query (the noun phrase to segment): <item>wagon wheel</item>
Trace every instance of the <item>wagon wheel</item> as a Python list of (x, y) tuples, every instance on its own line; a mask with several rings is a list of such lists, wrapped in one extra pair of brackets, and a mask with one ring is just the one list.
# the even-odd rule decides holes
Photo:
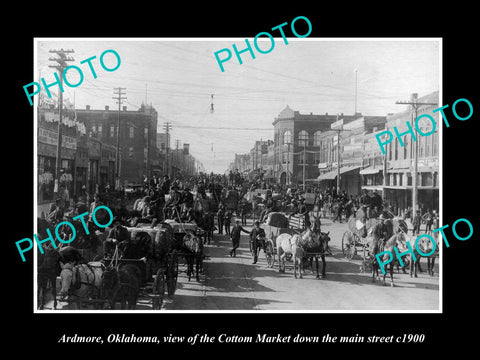
[(173, 250), (170, 256), (170, 260), (169, 260), (166, 278), (168, 295), (170, 298), (174, 295), (176, 288), (177, 281), (178, 275), (178, 255), (176, 250)]
[(351, 238), (354, 236), (350, 231), (346, 231), (343, 236), (342, 239), (342, 251), (345, 257), (349, 260), (353, 258), (355, 251), (355, 243), (353, 239)]
[(268, 239), (269, 240), (266, 240), (265, 250), (265, 254), (267, 262), (268, 267), (273, 268), (275, 262), (275, 258), (274, 245), (272, 240)]
[(164, 271), (163, 269), (159, 269), (156, 274), (153, 284), (152, 289), (152, 296), (153, 294), (152, 302), (152, 306), (153, 310), (160, 310), (162, 305), (164, 296), (165, 288), (165, 278)]

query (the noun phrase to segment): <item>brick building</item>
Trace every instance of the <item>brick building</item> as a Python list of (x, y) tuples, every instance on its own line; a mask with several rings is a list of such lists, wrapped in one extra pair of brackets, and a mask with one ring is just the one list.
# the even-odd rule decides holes
[(154, 171), (160, 171), (159, 154), (157, 147), (157, 131), (158, 115), (156, 110), (151, 106), (142, 104), (138, 111), (129, 111), (125, 105), (120, 112), (117, 110), (112, 110), (107, 106), (102, 110), (93, 110), (87, 105), (85, 109), (76, 109), (78, 120), (84, 123), (88, 133), (96, 134), (97, 139), (103, 143), (111, 145), (116, 147), (117, 142), (118, 120), (118, 116), (120, 116), (119, 148), (120, 148), (120, 178), (123, 183), (136, 183), (141, 182), (143, 175), (152, 176)]
[[(433, 117), (437, 125), (434, 133), (429, 136), (421, 136), (417, 134), (415, 142), (410, 133), (401, 137), (405, 146), (402, 146), (397, 137), (386, 146), (386, 166), (385, 197), (388, 202), (398, 209), (398, 213), (404, 212), (412, 203), (412, 181), (414, 165), (414, 152), (416, 143), (418, 147), (418, 172), (417, 176), (418, 194), (418, 203), (421, 209), (439, 210), (439, 129), (442, 123), (438, 112), (432, 113), (440, 105), (425, 105), (419, 107), (417, 115), (428, 114)], [(400, 133), (404, 132), (408, 129), (405, 122), (410, 122), (415, 130), (415, 120), (410, 109), (406, 110), (387, 116), (386, 128), (395, 134), (393, 129), (395, 125)], [(417, 102), (439, 103), (439, 95), (438, 91), (419, 98)]]
[[(274, 141), (275, 145), (274, 160), (274, 173), (279, 183), (283, 185), (287, 183), (302, 184), (304, 179), (307, 183), (310, 180), (316, 180), (319, 174), (319, 164), (323, 163), (327, 163), (326, 169), (333, 166), (333, 161), (337, 157), (336, 152), (335, 140), (336, 133), (331, 131), (331, 124), (341, 118), (347, 123), (360, 116), (339, 114), (331, 115), (327, 113), (323, 115), (308, 114), (302, 114), (298, 111), (294, 111), (287, 106), (278, 116), (273, 122), (274, 128)], [(328, 162), (324, 160), (328, 158)]]

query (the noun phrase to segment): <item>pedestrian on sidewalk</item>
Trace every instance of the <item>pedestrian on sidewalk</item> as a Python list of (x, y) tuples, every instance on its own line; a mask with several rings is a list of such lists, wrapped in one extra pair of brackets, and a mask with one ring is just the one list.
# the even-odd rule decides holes
[(236, 257), (236, 249), (239, 247), (241, 232), (245, 232), (246, 234), (250, 234), (250, 232), (244, 229), (240, 224), (240, 219), (237, 219), (231, 231), (230, 238), (232, 242), (232, 249), (230, 252), (230, 256)]

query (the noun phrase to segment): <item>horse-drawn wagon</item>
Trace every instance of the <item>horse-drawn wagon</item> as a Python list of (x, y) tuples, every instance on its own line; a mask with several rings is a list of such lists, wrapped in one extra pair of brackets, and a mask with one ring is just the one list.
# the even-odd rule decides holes
[[(372, 236), (371, 235), (377, 225), (379, 225), (383, 220), (384, 224), (381, 231), (384, 233), (379, 235), (380, 237), (388, 239), (395, 234), (400, 231), (406, 234), (408, 231), (408, 227), (404, 220), (396, 217), (391, 213), (385, 210), (378, 218), (366, 218), (366, 212), (361, 208), (356, 211), (356, 214), (351, 216), (348, 220), (348, 228), (344, 233), (342, 237), (342, 252), (347, 260), (351, 260), (360, 252), (362, 253), (363, 267), (365, 267), (370, 262), (366, 259), (371, 259), (371, 253), (373, 249), (371, 249)], [(367, 270), (363, 268), (363, 272)]]
[(266, 222), (260, 226), (265, 230), (266, 237), (264, 251), (266, 255), (268, 267), (273, 267), (275, 262), (275, 253), (277, 254), (279, 262), (279, 272), (285, 272), (285, 260), (289, 261), (293, 259), (294, 276), (297, 277), (296, 271), (298, 262), (301, 278), (305, 263), (307, 263), (313, 271), (313, 261), (315, 258), (317, 278), (320, 278), (318, 259), (321, 258), (323, 266), (322, 269), (322, 277), (325, 276), (326, 263), (325, 256), (331, 255), (328, 249), (328, 242), (330, 239), (327, 233), (323, 233), (315, 229), (315, 231), (309, 228), (305, 229), (303, 220), (301, 216), (291, 216), (287, 218), (283, 213), (271, 212), (268, 216)]

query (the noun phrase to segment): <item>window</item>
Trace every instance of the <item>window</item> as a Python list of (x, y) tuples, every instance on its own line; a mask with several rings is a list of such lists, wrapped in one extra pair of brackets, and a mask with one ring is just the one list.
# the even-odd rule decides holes
[(321, 141), (320, 138), (321, 133), (320, 131), (316, 131), (314, 134), (314, 146), (320, 146)]
[(146, 126), (144, 130), (144, 135), (145, 141), (148, 141), (148, 129)]
[(134, 127), (132, 126), (130, 126), (129, 131), (129, 136), (131, 139), (134, 138)]
[(316, 152), (312, 155), (314, 155), (314, 164), (319, 164), (321, 161), (320, 162), (321, 156), (320, 152)]
[(97, 131), (100, 137), (102, 134), (102, 125), (97, 125)]
[(308, 133), (304, 130), (303, 130), (299, 132), (298, 138), (298, 142), (299, 146), (307, 146), (308, 139), (309, 137)]
[(431, 135), (432, 137), (432, 156), (438, 156), (438, 132), (436, 131)]
[(288, 144), (292, 143), (292, 135), (290, 130), (288, 130), (284, 132), (283, 137), (283, 144)]
[(112, 125), (110, 127), (110, 137), (114, 137), (115, 135), (115, 127), (116, 126)]
[(407, 159), (408, 157), (409, 143), (410, 143), (408, 135), (406, 138), (405, 136), (404, 143), (404, 154), (403, 159)]
[(287, 164), (287, 161), (289, 153), (287, 152), (283, 152), (282, 155), (282, 164)]
[(396, 137), (395, 140), (394, 158), (396, 160), (398, 160), (398, 146), (399, 144), (398, 137)]

